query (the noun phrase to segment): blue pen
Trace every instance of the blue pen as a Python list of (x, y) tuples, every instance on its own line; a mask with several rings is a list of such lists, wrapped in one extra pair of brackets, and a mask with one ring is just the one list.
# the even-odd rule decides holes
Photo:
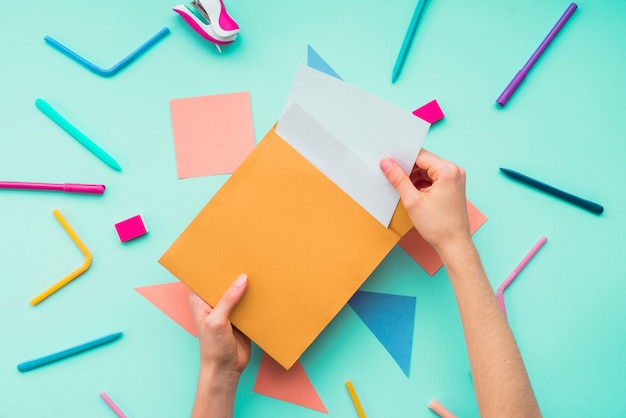
[(21, 372), (26, 372), (62, 359), (113, 341), (119, 338), (122, 334), (122, 332), (117, 332), (77, 346), (63, 350), (59, 352), (36, 359), (28, 361), (18, 364), (17, 369)]
[(406, 33), (400, 50), (393, 69), (392, 76), (392, 83), (396, 81), (397, 77), (398, 77), (403, 65), (410, 45), (424, 6), (427, 0), (418, 0), (415, 10)]
[(41, 111), (59, 126), (74, 138), (97, 157), (110, 167), (117, 171), (121, 171), (121, 167), (113, 157), (112, 157), (63, 117), (46, 102), (42, 99), (38, 98), (35, 102), (37, 108)]
[(576, 205), (593, 213), (597, 214), (601, 214), (604, 210), (603, 206), (591, 201), (581, 198), (534, 179), (516, 171), (504, 168), (500, 168), (502, 173), (512, 178), (531, 186)]

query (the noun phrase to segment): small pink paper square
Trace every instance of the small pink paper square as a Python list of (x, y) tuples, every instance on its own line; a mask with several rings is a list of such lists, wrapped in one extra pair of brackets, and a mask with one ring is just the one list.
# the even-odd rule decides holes
[(178, 178), (186, 178), (209, 175), (228, 174), (233, 172), (255, 147), (250, 97), (250, 92), (241, 92), (225, 94), (175, 99), (170, 100), (170, 105)]
[(148, 231), (141, 215), (137, 215), (115, 224), (115, 229), (119, 239), (122, 243), (138, 237), (147, 233)]
[(428, 103), (413, 111), (412, 113), (416, 116), (422, 119), (431, 124), (433, 124), (444, 118), (444, 114), (437, 101), (433, 100)]

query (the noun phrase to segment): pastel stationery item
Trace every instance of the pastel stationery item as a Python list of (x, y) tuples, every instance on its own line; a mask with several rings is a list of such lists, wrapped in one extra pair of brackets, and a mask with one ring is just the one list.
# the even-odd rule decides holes
[(350, 306), (390, 354), (408, 378), (409, 377), (411, 360), (416, 302), (416, 298), (411, 296), (398, 295), (364, 291), (358, 290), (348, 302)]
[(577, 8), (576, 3), (571, 3), (563, 14), (523, 67), (515, 76), (503, 91), (496, 101), (502, 108), (505, 105), (526, 77), (528, 73), (556, 36)]
[(113, 157), (112, 157), (99, 146), (79, 130), (63, 117), (45, 101), (39, 97), (35, 102), (37, 108), (86, 148), (93, 154), (110, 167), (118, 171), (121, 171), (121, 167)]
[[(386, 179), (379, 167), (380, 159), (387, 157), (393, 158), (409, 174), (430, 126), (429, 124), (387, 101), (329, 75), (305, 66), (298, 67), (277, 127), (276, 133), (347, 193), (383, 224), (387, 226), (399, 201), (399, 195)], [(293, 105), (297, 105), (302, 111), (293, 112)], [(350, 168), (337, 163), (344, 160)], [(321, 139), (316, 139), (318, 133)]]
[(92, 63), (49, 36), (45, 36), (44, 40), (47, 44), (87, 69), (103, 77), (110, 77), (114, 75), (141, 55), (165, 36), (170, 33), (169, 28), (165, 27), (162, 29), (119, 62), (108, 69), (102, 68)]
[(357, 414), (359, 418), (365, 418), (366, 416), (363, 409), (359, 399), (357, 395), (353, 385), (351, 381), (346, 381), (345, 384), (351, 399), (355, 407)]
[(308, 44), (307, 55), (307, 65), (310, 67), (334, 77), (340, 80), (344, 80), (323, 58)]
[(554, 187), (516, 171), (504, 168), (500, 168), (501, 172), (509, 177), (554, 196), (580, 207), (593, 213), (597, 214), (601, 214), (605, 209), (599, 204), (579, 197)]
[(48, 183), (22, 182), (0, 181), (0, 188), (13, 189), (39, 190), (50, 191), (61, 191), (69, 193), (103, 194), (105, 190), (105, 185), (87, 184), (82, 184), (66, 183), (62, 184)]
[(418, 0), (408, 28), (404, 38), (393, 69), (392, 76), (392, 83), (394, 83), (398, 77), (404, 64), (409, 48), (411, 44), (420, 18), (422, 14), (423, 8), (427, 0)]
[(100, 394), (100, 396), (116, 415), (119, 418), (126, 418), (126, 416), (121, 410), (113, 401), (103, 390)]
[(244, 298), (231, 314), (231, 322), (285, 368), (290, 368), (305, 350), (348, 301), (412, 224), (401, 204), (388, 228), (380, 223), (279, 136), (272, 129), (181, 234), (159, 260), (162, 265), (211, 305), (215, 305), (234, 277), (244, 272), (249, 276), (249, 286)]
[[(400, 246), (431, 276), (435, 274), (444, 264), (435, 249), (421, 236), (415, 228), (411, 226), (410, 230), (403, 236), (399, 242)], [(470, 231), (473, 235), (488, 219), (468, 200), (466, 202), (470, 226)]]
[(276, 399), (325, 413), (329, 413), (306, 373), (300, 361), (296, 361), (294, 365), (289, 370), (285, 370), (282, 366), (265, 353), (263, 353), (255, 382), (253, 388), (253, 392)]
[(220, 45), (226, 45), (232, 43), (237, 37), (240, 31), (240, 27), (228, 13), (222, 0), (193, 0), (190, 5), (182, 4), (172, 8), (178, 14), (199, 34), (207, 40), (215, 44), (217, 50), (221, 53)]
[(232, 173), (250, 153), (255, 145), (250, 96), (249, 92), (232, 93), (170, 100), (170, 105), (178, 178), (187, 178), (191, 177)]
[(90, 252), (77, 235), (66, 220), (61, 214), (57, 208), (52, 212), (56, 218), (84, 256), (85, 258), (83, 264), (68, 275), (34, 298), (29, 302), (33, 307), (60, 289), (85, 272), (90, 266), (93, 258)]
[(18, 364), (17, 369), (21, 372), (26, 372), (63, 359), (114, 341), (122, 335), (122, 332), (117, 332), (70, 348), (39, 358)]
[(120, 242), (126, 242), (130, 240), (134, 239), (147, 233), (148, 231), (142, 216), (139, 214), (134, 216), (115, 224), (114, 227)]
[(436, 100), (432, 100), (419, 108), (411, 112), (416, 116), (422, 119), (431, 124), (433, 124), (439, 121), (444, 118), (444, 114), (441, 108)]
[(506, 311), (504, 299), (504, 292), (513, 281), (519, 274), (523, 269), (548, 240), (544, 235), (540, 239), (526, 256), (522, 260), (520, 263), (513, 271), (503, 282), (498, 288), (497, 293), (497, 298), (499, 302), (503, 312), (506, 317)]
[(189, 305), (188, 299), (190, 291), (188, 287), (180, 281), (175, 282), (153, 285), (135, 288), (135, 290), (190, 334), (193, 336), (198, 336), (197, 330), (191, 309)]
[(454, 414), (453, 414), (446, 408), (440, 403), (436, 400), (432, 400), (432, 401), (428, 403), (428, 407), (434, 412), (442, 418), (456, 418)]

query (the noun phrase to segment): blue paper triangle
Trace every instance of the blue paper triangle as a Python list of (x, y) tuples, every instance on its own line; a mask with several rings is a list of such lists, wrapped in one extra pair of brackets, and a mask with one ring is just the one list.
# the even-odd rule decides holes
[(308, 56), (307, 65), (312, 68), (331, 76), (343, 80), (325, 60), (321, 58), (321, 56), (308, 44)]
[(416, 297), (361, 291), (357, 291), (353, 297), (348, 302), (351, 307), (363, 321), (394, 359), (403, 371), (409, 377), (412, 348), (416, 302)]

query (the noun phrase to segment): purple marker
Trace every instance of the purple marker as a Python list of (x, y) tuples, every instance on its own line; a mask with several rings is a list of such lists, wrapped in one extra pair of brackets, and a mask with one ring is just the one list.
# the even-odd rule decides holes
[(520, 71), (516, 75), (503, 91), (496, 101), (502, 108), (510, 98), (522, 82), (530, 70), (539, 58), (556, 36), (577, 8), (576, 3), (571, 3), (552, 29)]

